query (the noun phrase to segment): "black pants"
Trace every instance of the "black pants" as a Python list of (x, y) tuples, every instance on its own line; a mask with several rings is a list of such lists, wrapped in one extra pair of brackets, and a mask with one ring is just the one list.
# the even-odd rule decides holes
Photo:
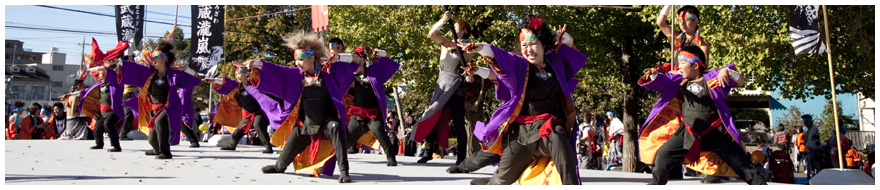
[[(560, 124), (553, 124), (553, 132), (546, 138), (542, 138), (530, 143), (521, 143), (518, 138), (513, 132), (521, 127), (538, 127), (546, 121), (540, 120), (530, 124), (513, 123), (510, 126), (509, 132), (499, 140), (503, 140), (502, 145), (503, 150), (498, 167), (488, 184), (493, 185), (508, 185), (517, 181), (524, 171), (533, 161), (539, 157), (546, 156), (552, 157), (560, 176), (562, 180), (562, 184), (569, 185), (576, 185), (580, 182), (577, 175), (576, 166), (577, 163), (575, 154), (569, 138), (568, 130)], [(527, 134), (530, 135), (538, 135), (536, 134)]]
[[(277, 161), (275, 167), (280, 171), (284, 171), (290, 165), (297, 155), (310, 146), (311, 139), (311, 135), (304, 134), (304, 127), (294, 126), (290, 135), (287, 140)], [(338, 167), (340, 172), (347, 172), (349, 167), (345, 145), (344, 138), (345, 133), (340, 124), (339, 120), (334, 118), (335, 119), (330, 119), (320, 128), (323, 133), (323, 138), (330, 138), (334, 147)]]
[[(121, 129), (120, 137), (127, 137), (127, 134), (135, 128), (134, 123), (136, 119), (135, 119), (132, 111), (129, 107), (125, 106), (123, 106), (124, 116), (124, 123)], [(131, 93), (123, 94), (123, 100), (125, 101), (129, 100), (134, 92)]]
[[(269, 135), (267, 131), (267, 126), (268, 128), (269, 123), (266, 117), (261, 114), (257, 114), (254, 118), (253, 128), (257, 131), (259, 139), (262, 141), (262, 145), (264, 145), (266, 149), (273, 149), (269, 139)], [(233, 141), (227, 146), (230, 147), (235, 148), (248, 131), (245, 131), (241, 128), (249, 122), (249, 119), (245, 118), (240, 121), (239, 125), (232, 134)]]
[(104, 143), (103, 135), (106, 131), (111, 141), (111, 146), (116, 147), (120, 147), (119, 140), (119, 136), (117, 132), (117, 127), (116, 123), (121, 119), (113, 112), (111, 111), (109, 112), (103, 112), (95, 116), (97, 120), (95, 127), (94, 135), (95, 135), (96, 146), (103, 147)]
[[(762, 184), (766, 184), (765, 178), (760, 175), (754, 165), (750, 164), (751, 160), (747, 156), (743, 148), (727, 134), (717, 129), (715, 129), (703, 136), (701, 143), (701, 151), (712, 151), (719, 155), (723, 161), (727, 164), (746, 182), (753, 185)], [(653, 179), (651, 183), (661, 185), (666, 184), (671, 172), (682, 172), (680, 171), (671, 171), (674, 165), (681, 165), (689, 149), (684, 149), (684, 136), (689, 134), (685, 127), (681, 127), (671, 136), (667, 142), (658, 149), (655, 160), (655, 166), (652, 171)]]
[[(462, 163), (466, 157), (465, 153), (467, 149), (468, 140), (467, 136), (468, 134), (465, 126), (464, 115), (466, 111), (464, 107), (465, 97), (455, 94), (450, 97), (445, 106), (445, 109), (451, 109), (452, 121), (457, 143), (456, 150), (457, 159), (456, 164)], [(436, 132), (439, 127), (435, 127), (427, 137), (424, 143), (426, 153), (423, 157), (431, 157), (436, 150), (433, 148), (436, 143)], [(444, 114), (443, 112), (436, 114)], [(445, 122), (444, 120), (439, 122)]]
[(152, 147), (155, 153), (164, 155), (171, 156), (170, 147), (170, 139), (169, 141), (170, 133), (169, 122), (167, 114), (165, 110), (161, 110), (163, 111), (157, 113), (154, 110), (152, 114), (156, 117), (154, 122), (155, 129), (151, 129), (149, 133), (148, 140), (149, 143)]
[(393, 144), (388, 135), (386, 127), (385, 128), (381, 119), (376, 119), (364, 118), (356, 116), (351, 116), (347, 127), (348, 133), (346, 140), (346, 147), (353, 147), (357, 142), (360, 137), (368, 132), (372, 132), (375, 137), (379, 142), (381, 146), (384, 150), (387, 157), (394, 157), (396, 154), (396, 148), (394, 148)]
[(459, 169), (464, 172), (473, 172), (478, 170), (493, 163), (497, 162), (501, 159), (501, 155), (483, 151), (478, 151), (473, 153), (468, 157), (464, 161), (457, 165)]
[(186, 136), (188, 141), (192, 143), (197, 143), (198, 141), (197, 135), (192, 128), (194, 126), (189, 126), (185, 123), (187, 122), (182, 122), (181, 132), (183, 132)]

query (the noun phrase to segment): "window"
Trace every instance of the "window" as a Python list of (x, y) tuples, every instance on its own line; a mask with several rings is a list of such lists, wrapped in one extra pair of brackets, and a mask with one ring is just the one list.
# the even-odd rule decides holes
[(57, 65), (53, 66), (52, 70), (55, 71), (62, 71), (64, 70), (64, 66), (62, 65)]
[(17, 73), (20, 72), (20, 68), (16, 66), (12, 66), (11, 69), (13, 73)]
[(41, 100), (45, 99), (44, 95), (45, 91), (44, 93), (45, 86), (33, 86), (32, 89), (32, 95), (31, 99), (34, 100)]
[(63, 86), (63, 82), (57, 81), (52, 81), (52, 87), (55, 88), (59, 88)]
[(27, 72), (30, 73), (35, 73), (36, 71), (35, 67), (31, 66), (27, 68)]

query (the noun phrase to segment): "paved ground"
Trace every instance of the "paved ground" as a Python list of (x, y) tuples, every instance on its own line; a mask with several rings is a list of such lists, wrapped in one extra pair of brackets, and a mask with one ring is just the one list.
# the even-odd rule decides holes
[[(337, 176), (316, 178), (306, 174), (295, 174), (290, 170), (283, 174), (261, 174), (260, 167), (274, 163), (278, 153), (270, 155), (261, 153), (262, 147), (243, 145), (236, 151), (222, 151), (217, 147), (204, 144), (201, 148), (188, 148), (188, 141), (172, 147), (174, 160), (157, 160), (152, 156), (146, 156), (142, 153), (150, 147), (144, 140), (122, 141), (123, 152), (109, 153), (104, 150), (89, 150), (95, 141), (21, 140), (19, 141), (5, 141), (5, 185), (68, 185), (73, 184), (106, 185), (135, 185), (139, 184), (162, 185), (224, 185), (228, 184), (243, 185), (336, 184)], [(435, 184), (448, 185), (467, 185), (472, 178), (489, 178), (496, 168), (491, 166), (469, 174), (447, 174), (444, 170), (455, 162), (450, 159), (435, 159), (426, 164), (417, 164), (415, 157), (398, 156), (399, 167), (387, 167), (384, 155), (370, 154), (353, 154), (349, 156), (351, 167), (351, 175), (355, 185), (431, 185)], [(642, 185), (649, 182), (651, 178), (650, 174), (589, 170), (581, 169), (580, 173), (584, 185)], [(686, 185), (699, 184), (699, 178), (687, 177), (683, 180), (669, 182), (674, 185)], [(730, 181), (720, 185), (746, 185), (740, 181)]]

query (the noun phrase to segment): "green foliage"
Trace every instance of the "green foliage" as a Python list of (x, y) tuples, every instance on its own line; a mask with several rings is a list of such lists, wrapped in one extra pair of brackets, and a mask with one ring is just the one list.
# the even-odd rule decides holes
[[(833, 115), (834, 115), (832, 108), (833, 106), (832, 102), (829, 100), (827, 100), (821, 115), (816, 122), (820, 129), (820, 139), (824, 142), (834, 135), (836, 132), (834, 122), (835, 119)], [(841, 131), (849, 129), (858, 130), (858, 120), (854, 119), (854, 116), (850, 115), (842, 115), (842, 110), (840, 100), (837, 103), (837, 113), (839, 114), (838, 119), (840, 126)]]

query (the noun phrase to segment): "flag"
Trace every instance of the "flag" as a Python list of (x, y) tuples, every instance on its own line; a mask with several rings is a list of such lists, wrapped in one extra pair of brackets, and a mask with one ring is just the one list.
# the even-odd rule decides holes
[(117, 41), (129, 42), (133, 47), (140, 47), (143, 36), (145, 5), (115, 5), (115, 9), (117, 36)]
[(825, 46), (820, 37), (819, 28), (819, 22), (818, 17), (819, 9), (819, 5), (790, 5), (790, 20), (789, 24), (790, 32), (790, 38), (796, 54), (799, 55), (809, 53), (819, 53), (830, 52)]
[(311, 11), (312, 27), (314, 32), (316, 33), (329, 32), (329, 9), (328, 5), (311, 5)]
[(225, 15), (225, 5), (192, 5), (192, 33), (190, 53), (191, 57), (188, 66), (204, 77), (208, 77), (212, 78), (218, 76), (217, 63), (223, 60), (223, 43)]

